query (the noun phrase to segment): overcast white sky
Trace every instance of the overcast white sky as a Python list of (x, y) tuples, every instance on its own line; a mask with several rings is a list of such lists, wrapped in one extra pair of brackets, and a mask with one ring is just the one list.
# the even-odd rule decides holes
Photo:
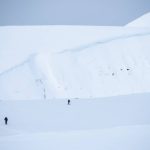
[(0, 25), (52, 25), (56, 24), (61, 25), (123, 25), (146, 13), (150, 11), (150, 0), (0, 0)]

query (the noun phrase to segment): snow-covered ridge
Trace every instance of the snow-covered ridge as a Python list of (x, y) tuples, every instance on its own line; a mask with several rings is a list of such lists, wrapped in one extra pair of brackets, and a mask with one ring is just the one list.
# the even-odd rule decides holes
[(126, 25), (126, 26), (131, 27), (150, 27), (150, 13), (146, 13), (148, 14), (145, 14), (142, 16), (133, 21)]
[(149, 52), (150, 30), (149, 28), (109, 27), (103, 27), (57, 26), (45, 26), (43, 27), (2, 27), (0, 30), (0, 39), (2, 42), (0, 54), (1, 54), (0, 65), (0, 91), (1, 89), (0, 98), (3, 99), (33, 99), (66, 98), (87, 98), (111, 96), (134, 93), (149, 92), (150, 86), (150, 81), (149, 77), (150, 73), (150, 59)]

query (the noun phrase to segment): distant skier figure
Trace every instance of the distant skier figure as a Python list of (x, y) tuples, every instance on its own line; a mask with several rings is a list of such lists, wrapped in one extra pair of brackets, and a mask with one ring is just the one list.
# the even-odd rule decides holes
[(70, 105), (70, 101), (71, 102), (69, 98), (68, 100), (68, 105)]
[(116, 74), (112, 73), (112, 77), (113, 76)]
[(5, 124), (6, 126), (8, 122), (8, 118), (6, 117), (4, 118)]

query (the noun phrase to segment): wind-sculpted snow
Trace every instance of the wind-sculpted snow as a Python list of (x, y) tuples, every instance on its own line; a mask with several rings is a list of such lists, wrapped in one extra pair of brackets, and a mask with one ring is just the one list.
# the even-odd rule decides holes
[[(92, 48), (98, 46), (102, 44), (106, 44), (117, 40), (123, 40), (125, 39), (138, 37), (145, 36), (150, 36), (150, 33), (135, 33), (137, 34), (125, 35), (124, 35), (108, 39), (105, 39), (98, 41), (88, 44), (87, 44), (83, 46), (83, 45), (76, 48), (69, 49), (63, 50), (59, 52), (55, 52), (59, 54), (60, 52), (60, 54), (63, 53), (71, 51), (69, 52), (75, 52), (82, 51), (86, 49)], [(32, 54), (28, 59), (13, 67), (9, 68), (10, 69), (3, 71), (5, 72), (0, 73), (0, 76), (4, 75), (18, 68), (19, 67), (23, 66), (24, 64), (29, 63), (32, 58), (33, 60), (33, 56), (34, 57), (38, 54)]]
[(126, 39), (139, 37), (144, 36), (150, 36), (150, 32), (146, 33), (139, 33), (128, 35), (124, 35), (116, 37), (105, 39), (98, 41), (88, 44), (84, 45), (85, 46), (80, 46), (76, 48), (69, 49), (63, 50), (57, 53), (63, 53), (71, 51), (69, 52), (75, 52), (82, 51), (86, 49), (96, 47), (94, 46), (99, 46), (101, 44), (109, 44), (111, 42), (118, 40), (125, 40)]
[[(150, 86), (150, 54), (149, 49), (150, 33), (150, 29), (146, 28), (147, 29), (122, 28), (118, 27), (118, 28), (107, 27), (106, 30), (104, 27), (95, 29), (89, 28), (74, 27), (74, 31), (71, 27), (61, 29), (57, 27), (54, 31), (48, 30), (52, 28), (35, 28), (36, 30), (28, 28), (26, 29), (10, 29), (4, 28), (3, 32), (5, 41), (0, 37), (3, 41), (1, 47), (1, 61), (0, 65), (2, 69), (0, 71), (0, 99), (17, 99), (21, 100), (26, 99), (39, 99), (62, 98), (88, 98), (103, 97), (136, 93), (149, 92)], [(50, 43), (42, 44), (43, 39), (48, 41), (49, 37), (51, 39)], [(11, 36), (16, 31), (15, 38), (8, 40), (10, 38), (7, 34)], [(58, 47), (57, 48), (61, 47), (61, 49), (57, 49), (52, 43), (57, 43)], [(12, 52), (8, 50), (8, 46), (12, 46)], [(79, 35), (74, 36), (77, 31), (81, 31)], [(28, 38), (33, 42), (27, 43)], [(30, 46), (38, 49), (31, 50)], [(11, 58), (9, 53), (14, 53)], [(36, 37), (39, 33), (41, 37)], [(20, 40), (22, 35), (24, 36), (22, 40)], [(22, 42), (22, 51), (20, 48), (21, 44)], [(9, 44), (7, 47), (7, 39)], [(70, 44), (68, 41), (71, 39)], [(64, 38), (61, 38), (63, 34)], [(55, 37), (53, 41), (53, 36)]]
[(28, 59), (23, 62), (17, 65), (12, 67), (7, 70), (3, 71), (5, 72), (0, 73), (0, 77), (3, 76), (7, 75), (8, 74), (13, 71), (17, 70), (18, 68), (22, 67), (28, 63), (29, 63), (29, 60)]
[(2, 72), (18, 64), (19, 64), (25, 60), (32, 54), (34, 54), (45, 51), (54, 52), (59, 52), (65, 49), (72, 49), (83, 45), (87, 45), (96, 41), (102, 41), (105, 39), (111, 39), (115, 37), (138, 34), (149, 33), (150, 31), (148, 28), (143, 28), (135, 29), (137, 28), (117, 27), (113, 27), (83, 26), (37, 26), (29, 27), (31, 26), (25, 27), (19, 27), (15, 26), (17, 27), (1, 27), (0, 30), (0, 42), (1, 40), (0, 49), (0, 72)]

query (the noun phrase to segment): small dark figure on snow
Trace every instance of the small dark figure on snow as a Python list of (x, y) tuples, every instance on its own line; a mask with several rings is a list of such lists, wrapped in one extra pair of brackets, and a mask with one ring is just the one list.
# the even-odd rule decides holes
[(5, 124), (6, 126), (8, 122), (8, 118), (6, 117), (4, 118)]
[(71, 102), (69, 98), (68, 100), (68, 105), (70, 105), (70, 101)]

